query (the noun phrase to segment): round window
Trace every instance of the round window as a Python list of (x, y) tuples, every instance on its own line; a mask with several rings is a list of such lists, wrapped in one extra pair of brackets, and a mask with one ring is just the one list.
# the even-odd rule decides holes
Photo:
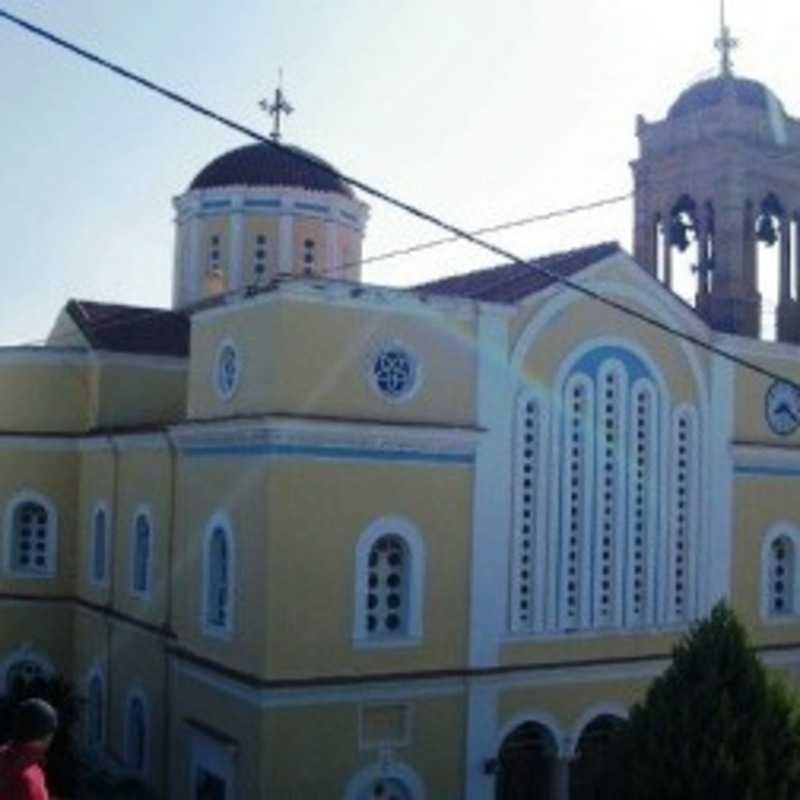
[(373, 359), (371, 366), (370, 378), (374, 389), (386, 399), (397, 401), (408, 399), (417, 388), (419, 377), (419, 370), (416, 358), (409, 350), (397, 343), (390, 343), (379, 348)]
[(215, 368), (215, 386), (220, 396), (224, 399), (230, 399), (237, 389), (240, 377), (240, 361), (238, 352), (232, 341), (226, 340), (221, 345), (218, 351)]

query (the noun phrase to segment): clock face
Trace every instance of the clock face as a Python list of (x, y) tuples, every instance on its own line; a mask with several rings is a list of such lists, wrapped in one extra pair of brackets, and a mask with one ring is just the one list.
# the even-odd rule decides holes
[(766, 395), (766, 419), (772, 431), (779, 435), (788, 436), (800, 427), (800, 392), (794, 387), (784, 382), (776, 381), (771, 386)]

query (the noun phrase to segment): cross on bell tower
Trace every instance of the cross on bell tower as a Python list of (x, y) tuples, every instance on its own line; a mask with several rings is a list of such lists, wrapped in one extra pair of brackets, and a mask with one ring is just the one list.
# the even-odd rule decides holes
[(259, 102), (259, 106), (271, 116), (273, 117), (273, 129), (269, 137), (274, 141), (279, 142), (281, 138), (281, 114), (290, 115), (294, 110), (287, 100), (282, 89), (282, 69), (279, 73), (279, 78), (278, 85), (275, 91), (274, 100), (271, 104), (267, 99), (263, 99)]
[(715, 46), (720, 52), (720, 69), (721, 75), (726, 76), (732, 75), (732, 63), (731, 54), (739, 45), (739, 40), (731, 36), (730, 27), (726, 24), (725, 9), (725, 0), (720, 0), (721, 36), (715, 40)]

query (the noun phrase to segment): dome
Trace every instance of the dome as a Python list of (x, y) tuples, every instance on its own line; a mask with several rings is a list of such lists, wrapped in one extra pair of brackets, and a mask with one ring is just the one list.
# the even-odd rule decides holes
[(677, 119), (699, 111), (719, 105), (722, 101), (727, 81), (730, 81), (733, 85), (736, 100), (739, 105), (760, 109), (768, 113), (771, 107), (779, 110), (785, 114), (783, 106), (778, 98), (765, 85), (753, 80), (721, 76), (694, 84), (682, 93), (668, 112), (668, 118)]
[[(258, 187), (295, 187), (312, 190), (338, 193), (349, 198), (354, 198), (352, 190), (339, 176), (334, 167), (318, 157), (300, 148), (292, 146), (277, 147), (264, 143), (256, 143), (232, 150), (213, 160), (198, 173), (190, 185), (189, 190), (239, 186)], [(292, 157), (291, 152), (298, 154), (303, 158)]]

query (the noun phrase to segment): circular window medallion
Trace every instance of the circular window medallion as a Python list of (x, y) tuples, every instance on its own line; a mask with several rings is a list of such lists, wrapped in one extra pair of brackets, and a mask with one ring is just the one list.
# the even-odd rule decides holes
[(222, 399), (228, 400), (234, 395), (239, 383), (241, 368), (239, 355), (237, 349), (231, 340), (224, 340), (218, 349), (214, 372), (214, 381), (216, 390)]
[(415, 356), (409, 349), (396, 342), (390, 342), (379, 346), (375, 351), (369, 367), (369, 374), (370, 382), (374, 390), (385, 399), (398, 402), (409, 399), (418, 388), (420, 375), (419, 365)]

